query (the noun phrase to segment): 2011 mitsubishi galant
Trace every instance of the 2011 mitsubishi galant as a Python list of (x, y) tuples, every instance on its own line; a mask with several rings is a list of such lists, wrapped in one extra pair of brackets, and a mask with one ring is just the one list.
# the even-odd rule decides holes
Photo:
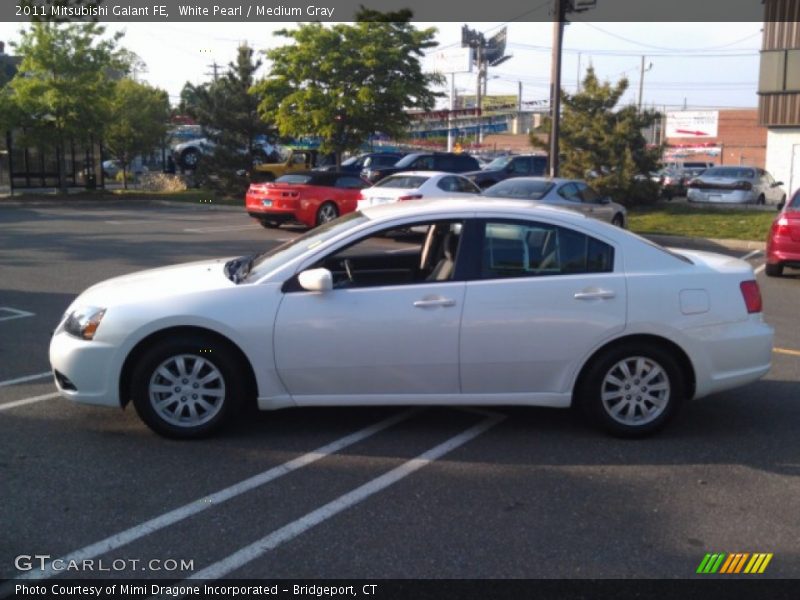
[(760, 292), (749, 263), (710, 253), (667, 250), (619, 228), (570, 211), (518, 201), (449, 199), (392, 204), (353, 212), (261, 255), (186, 264), (136, 273), (100, 283), (82, 293), (68, 309), (51, 342), (50, 359), (61, 395), (79, 402), (118, 407), (132, 401), (141, 418), (159, 434), (182, 438), (199, 437), (218, 429), (242, 403), (255, 402), (264, 410), (298, 406), (391, 405), (413, 404), (579, 406), (599, 425), (616, 435), (637, 436), (657, 431), (675, 412), (681, 402), (755, 381), (770, 369), (773, 329), (762, 320)]

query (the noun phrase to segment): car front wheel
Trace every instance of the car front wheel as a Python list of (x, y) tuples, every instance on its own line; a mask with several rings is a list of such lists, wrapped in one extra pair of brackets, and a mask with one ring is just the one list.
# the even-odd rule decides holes
[(624, 218), (621, 214), (617, 213), (613, 218), (612, 221), (612, 225), (614, 225), (621, 228), (624, 228)]
[(229, 349), (210, 339), (200, 336), (187, 336), (163, 341), (151, 347), (141, 356), (132, 373), (132, 399), (137, 412), (146, 425), (162, 436), (179, 439), (187, 439), (204, 437), (218, 430), (235, 411), (236, 406), (242, 395), (242, 374)]
[(613, 435), (621, 437), (640, 437), (656, 432), (674, 415), (685, 394), (684, 379), (681, 369), (671, 355), (659, 346), (645, 343), (635, 343), (613, 348), (599, 356), (590, 367), (583, 380), (576, 399), (593, 422)]

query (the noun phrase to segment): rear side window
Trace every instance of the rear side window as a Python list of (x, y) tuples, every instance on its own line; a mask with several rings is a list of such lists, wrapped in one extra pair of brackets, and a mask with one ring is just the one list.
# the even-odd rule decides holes
[(430, 177), (403, 175), (399, 175), (397, 176), (390, 176), (376, 184), (374, 187), (410, 189), (415, 189), (423, 185)]
[(579, 232), (566, 228), (542, 223), (501, 221), (503, 222), (485, 222), (483, 234), (480, 277), (486, 279), (591, 273), (613, 272), (614, 249), (608, 244)]
[(299, 184), (307, 184), (311, 182), (313, 178), (313, 176), (309, 174), (288, 174), (278, 177), (275, 181), (276, 183)]
[(365, 183), (360, 179), (356, 177), (348, 176), (340, 176), (336, 182), (335, 186), (339, 188), (354, 189), (360, 189), (365, 187)]

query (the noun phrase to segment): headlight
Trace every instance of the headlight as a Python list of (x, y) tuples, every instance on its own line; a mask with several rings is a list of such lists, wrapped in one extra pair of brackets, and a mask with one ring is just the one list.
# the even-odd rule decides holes
[(106, 311), (104, 308), (92, 307), (81, 307), (71, 312), (67, 317), (63, 326), (64, 331), (74, 336), (84, 339), (89, 340), (93, 339), (99, 325)]

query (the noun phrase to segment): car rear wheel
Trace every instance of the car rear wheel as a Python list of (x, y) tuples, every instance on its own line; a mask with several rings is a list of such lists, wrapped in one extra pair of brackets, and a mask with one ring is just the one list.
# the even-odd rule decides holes
[(759, 205), (764, 205), (765, 203), (765, 196), (762, 194), (758, 196), (757, 201), (756, 203)]
[(624, 218), (621, 213), (617, 213), (613, 218), (611, 224), (621, 228), (624, 228)]
[(188, 439), (205, 437), (218, 430), (235, 411), (242, 396), (243, 373), (228, 348), (211, 339), (200, 336), (185, 336), (161, 341), (147, 350), (138, 361), (132, 373), (132, 397), (135, 408), (140, 417), (150, 429), (162, 436), (178, 439)]
[(641, 437), (659, 431), (675, 413), (685, 394), (684, 377), (680, 367), (670, 354), (657, 345), (645, 343), (635, 343), (612, 348), (599, 356), (589, 368), (582, 380), (576, 401), (580, 403), (586, 414), (595, 424), (613, 435), (621, 437)]
[(765, 263), (765, 275), (772, 277), (779, 277), (783, 275), (783, 265), (778, 263), (774, 264)]
[(316, 218), (316, 226), (333, 220), (339, 216), (339, 212), (337, 206), (332, 201), (328, 201), (323, 203), (318, 210)]

